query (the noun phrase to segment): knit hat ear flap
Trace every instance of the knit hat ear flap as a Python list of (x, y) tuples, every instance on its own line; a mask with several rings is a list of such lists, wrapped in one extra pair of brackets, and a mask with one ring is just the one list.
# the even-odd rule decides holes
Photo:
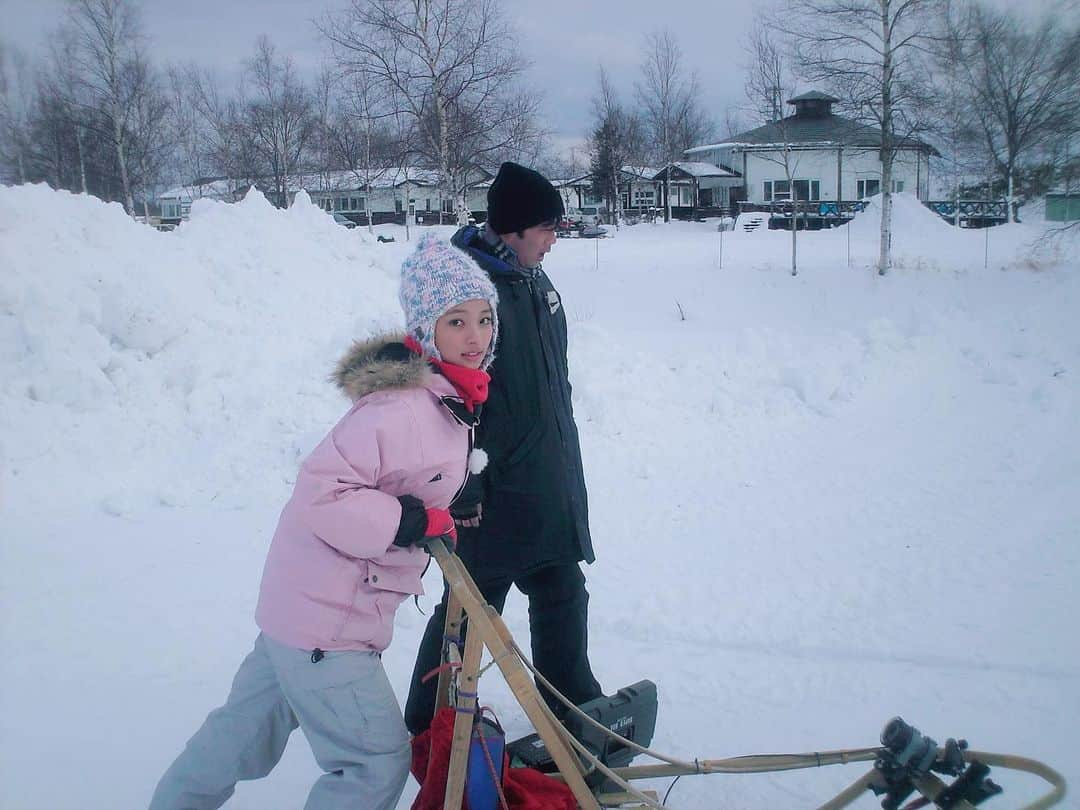
[(495, 287), (488, 275), (468, 255), (432, 233), (426, 233), (418, 242), (415, 251), (402, 263), (399, 298), (405, 316), (407, 332), (421, 345), (425, 355), (442, 360), (435, 343), (435, 328), (437, 320), (448, 310), (464, 301), (479, 299), (488, 301), (492, 310), (493, 326), (492, 340), (481, 367), (487, 369), (493, 360), (498, 331), (497, 308), (498, 299)]

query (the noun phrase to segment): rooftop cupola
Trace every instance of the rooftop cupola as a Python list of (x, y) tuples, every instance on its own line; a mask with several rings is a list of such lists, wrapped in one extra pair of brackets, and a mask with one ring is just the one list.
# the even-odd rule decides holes
[(799, 118), (824, 118), (832, 115), (831, 105), (840, 101), (838, 98), (816, 91), (810, 91), (787, 100), (787, 104), (792, 104), (795, 108), (795, 116)]

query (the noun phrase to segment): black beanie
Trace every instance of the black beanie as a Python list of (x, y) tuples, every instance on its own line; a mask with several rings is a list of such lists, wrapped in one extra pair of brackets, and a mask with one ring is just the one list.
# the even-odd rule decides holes
[(542, 223), (556, 221), (564, 214), (564, 204), (561, 195), (549, 181), (536, 171), (512, 162), (503, 162), (488, 191), (487, 222), (496, 234), (518, 232)]

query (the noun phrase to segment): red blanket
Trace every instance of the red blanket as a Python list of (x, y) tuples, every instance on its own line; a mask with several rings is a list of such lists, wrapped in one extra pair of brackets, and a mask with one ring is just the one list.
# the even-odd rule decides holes
[[(445, 796), (455, 713), (452, 708), (443, 708), (436, 713), (430, 729), (413, 738), (411, 772), (422, 787), (412, 806), (412, 810), (442, 810)], [(510, 768), (508, 756), (504, 754), (503, 773), (503, 788), (510, 810), (577, 810), (577, 805), (569, 786), (532, 768)]]

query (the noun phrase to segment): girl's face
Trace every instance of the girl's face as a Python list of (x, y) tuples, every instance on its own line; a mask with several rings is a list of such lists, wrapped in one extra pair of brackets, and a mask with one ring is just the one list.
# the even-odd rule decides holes
[(494, 323), (492, 310), (488, 301), (483, 299), (471, 299), (454, 306), (443, 314), (436, 322), (434, 339), (435, 345), (444, 361), (469, 368), (476, 369), (481, 366), (489, 348), (492, 339)]

